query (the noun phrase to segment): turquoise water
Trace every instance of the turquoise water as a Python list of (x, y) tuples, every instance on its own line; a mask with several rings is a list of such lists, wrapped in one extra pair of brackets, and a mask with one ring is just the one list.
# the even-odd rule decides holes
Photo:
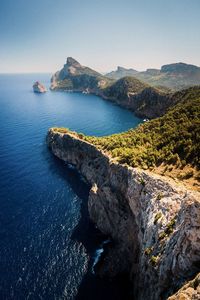
[[(86, 95), (75, 93), (53, 92), (49, 91), (45, 94), (36, 94), (32, 92), (33, 81), (40, 80), (49, 87), (50, 74), (31, 74), (29, 75), (0, 75), (0, 204), (0, 299), (75, 299), (77, 294), (80, 299), (94, 299), (94, 294), (98, 288), (105, 294), (98, 293), (95, 299), (119, 299), (119, 292), (116, 286), (98, 281), (90, 269), (92, 259), (98, 246), (98, 234), (89, 222), (86, 207), (88, 192), (88, 187), (76, 172), (54, 157), (49, 151), (45, 142), (45, 138), (48, 128), (54, 126), (63, 126), (86, 134), (97, 135), (105, 135), (122, 131), (137, 125), (141, 121), (134, 114), (109, 102), (92, 95)], [(91, 292), (88, 288), (83, 288), (85, 275), (87, 274), (87, 286), (92, 284)], [(80, 223), (86, 227), (81, 229)], [(99, 288), (104, 285), (105, 289)], [(83, 214), (81, 219), (81, 209)]]

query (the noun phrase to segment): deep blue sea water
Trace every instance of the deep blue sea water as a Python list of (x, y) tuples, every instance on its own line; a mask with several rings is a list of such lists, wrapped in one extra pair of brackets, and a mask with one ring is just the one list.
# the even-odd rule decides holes
[[(105, 281), (99, 282), (91, 271), (91, 257), (95, 256), (95, 249), (98, 243), (97, 234), (88, 221), (87, 208), (88, 187), (75, 170), (71, 169), (52, 155), (46, 146), (45, 139), (48, 128), (54, 126), (61, 126), (92, 135), (105, 135), (122, 131), (135, 126), (141, 121), (130, 112), (111, 103), (92, 95), (85, 95), (77, 93), (53, 92), (49, 91), (45, 94), (36, 94), (32, 92), (32, 85), (35, 80), (40, 80), (49, 87), (50, 74), (30, 74), (28, 75), (0, 75), (0, 299), (75, 299), (78, 293), (78, 299), (120, 299), (118, 287)], [(87, 282), (84, 289), (84, 280), (87, 276)]]

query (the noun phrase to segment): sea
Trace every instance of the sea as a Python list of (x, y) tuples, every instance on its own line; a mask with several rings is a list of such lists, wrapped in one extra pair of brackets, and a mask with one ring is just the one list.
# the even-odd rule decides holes
[(124, 131), (137, 126), (142, 120), (138, 118), (131, 112), (110, 102), (89, 94), (49, 91), (44, 94), (33, 93), (32, 86), (37, 79), (49, 87), (51, 74), (0, 74), (0, 81), (0, 299), (6, 300), (11, 299), (17, 300), (32, 299), (65, 299), (69, 300), (76, 299), (92, 300), (105, 299), (128, 299), (127, 282), (118, 282), (105, 278), (99, 278), (94, 271), (94, 265), (101, 256), (105, 239), (89, 219), (87, 205), (89, 187), (79, 173), (73, 168), (56, 158), (49, 150), (46, 144), (46, 136), (49, 128), (55, 126), (65, 127), (89, 135), (102, 136)]

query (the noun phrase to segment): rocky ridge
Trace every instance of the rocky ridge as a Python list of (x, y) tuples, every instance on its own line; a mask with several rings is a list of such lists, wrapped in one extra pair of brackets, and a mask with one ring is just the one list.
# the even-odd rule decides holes
[(79, 92), (86, 93), (91, 93), (99, 96), (104, 99), (112, 101), (135, 112), (135, 114), (141, 117), (152, 118), (160, 116), (165, 113), (168, 107), (171, 106), (173, 98), (168, 94), (158, 89), (152, 87), (131, 76), (127, 76), (116, 81), (113, 80), (87, 67), (83, 66), (73, 58), (68, 57), (66, 63), (63, 68), (52, 76), (51, 83), (51, 90), (58, 90)]
[(184, 88), (188, 88), (189, 86), (200, 85), (200, 67), (180, 62), (181, 63), (176, 63), (164, 65), (159, 69), (148, 69), (142, 72), (137, 72), (130, 74), (129, 70), (124, 69), (124, 72), (115, 71), (111, 72), (105, 75), (113, 79), (119, 79), (125, 76), (133, 76), (155, 87), (161, 86), (169, 88), (175, 90), (179, 90)]
[(51, 128), (47, 136), (47, 143), (54, 155), (77, 168), (91, 186), (88, 205), (90, 217), (101, 231), (113, 239), (114, 243), (98, 273), (102, 275), (114, 276), (121, 272), (129, 272), (132, 282), (132, 288), (135, 299), (140, 300), (147, 299), (152, 300), (165, 299), (200, 271), (200, 257), (200, 196), (198, 192), (189, 191), (171, 181), (167, 181), (162, 177), (149, 172), (119, 164), (88, 142), (81, 140), (80, 136), (72, 132), (63, 133)]
[(108, 78), (93, 70), (92, 69), (82, 65), (72, 57), (68, 57), (66, 63), (61, 70), (56, 72), (52, 77), (51, 80), (51, 90), (66, 90), (64, 91), (71, 90), (81, 92), (86, 92), (97, 93), (98, 90), (100, 90), (108, 85), (112, 82), (112, 80)]
[(116, 71), (112, 71), (106, 74), (106, 77), (110, 77), (109, 78), (117, 80), (124, 77), (129, 76), (135, 76), (136, 73), (138, 73), (138, 71), (133, 69), (129, 69), (122, 67), (118, 66)]

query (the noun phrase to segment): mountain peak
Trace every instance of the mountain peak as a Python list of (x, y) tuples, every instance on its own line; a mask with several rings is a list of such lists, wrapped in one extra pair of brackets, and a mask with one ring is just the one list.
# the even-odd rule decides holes
[(68, 66), (79, 67), (81, 66), (81, 64), (73, 58), (71, 57), (67, 57), (67, 62), (66, 62)]
[(126, 70), (124, 67), (118, 66), (117, 67), (117, 71), (122, 71)]
[(164, 65), (161, 67), (161, 72), (166, 73), (189, 73), (197, 71), (199, 71), (200, 68), (194, 65), (188, 64), (181, 62), (177, 63), (175, 63)]

